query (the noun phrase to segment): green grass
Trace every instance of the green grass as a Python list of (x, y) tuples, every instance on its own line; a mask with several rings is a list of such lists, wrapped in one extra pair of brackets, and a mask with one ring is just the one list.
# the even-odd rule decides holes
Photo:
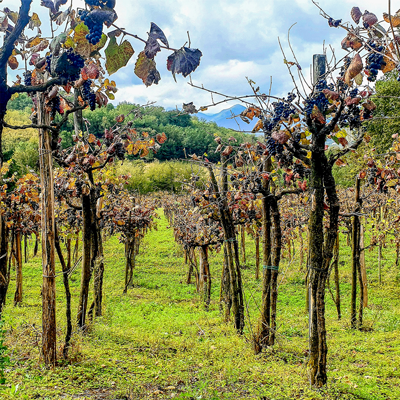
[[(7, 384), (0, 395), (1, 399), (171, 399), (275, 399), (400, 399), (400, 292), (397, 280), (398, 272), (393, 266), (395, 249), (388, 247), (384, 254), (383, 283), (380, 287), (377, 282), (377, 249), (366, 254), (369, 285), (369, 308), (365, 310), (365, 323), (371, 330), (366, 332), (354, 331), (349, 328), (350, 270), (349, 253), (344, 237), (341, 244), (341, 280), (343, 320), (337, 321), (335, 307), (327, 291), (328, 368), (329, 382), (325, 389), (318, 391), (310, 388), (307, 373), (308, 316), (305, 310), (304, 272), (300, 271), (297, 259), (288, 267), (287, 258), (282, 261), (278, 302), (278, 331), (276, 347), (257, 356), (253, 353), (250, 339), (252, 331), (256, 329), (262, 284), (254, 279), (254, 244), (248, 237), (248, 264), (243, 273), (248, 311), (245, 334), (241, 337), (237, 335), (231, 325), (224, 322), (219, 310), (219, 281), (222, 263), (221, 254), (211, 254), (210, 261), (213, 279), (211, 307), (206, 312), (193, 286), (185, 284), (186, 268), (180, 248), (174, 243), (171, 229), (167, 229), (167, 222), (162, 216), (157, 229), (148, 233), (142, 246), (134, 276), (134, 287), (123, 296), (124, 252), (116, 237), (105, 243), (104, 316), (96, 320), (85, 336), (75, 330), (70, 362), (62, 363), (53, 370), (45, 368), (40, 358), (41, 304), (41, 268), (39, 256), (24, 265), (24, 298), (22, 306), (16, 308), (11, 305), (16, 281), (11, 281), (5, 314), (6, 340), (11, 362), (6, 372)], [(61, 277), (57, 281), (57, 311), (60, 360), (65, 328), (65, 302)], [(80, 269), (71, 276), (71, 288), (73, 295), (73, 313), (76, 314), (80, 280)]]

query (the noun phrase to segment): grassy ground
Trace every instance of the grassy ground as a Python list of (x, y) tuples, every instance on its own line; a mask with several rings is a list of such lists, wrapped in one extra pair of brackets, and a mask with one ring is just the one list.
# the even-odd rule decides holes
[[(285, 259), (281, 267), (278, 310), (278, 342), (275, 348), (256, 356), (252, 353), (251, 332), (256, 329), (261, 285), (254, 278), (254, 245), (248, 238), (248, 267), (243, 270), (248, 311), (245, 335), (238, 337), (229, 323), (225, 324), (220, 314), (218, 302), (221, 253), (210, 256), (213, 279), (212, 303), (209, 312), (205, 311), (193, 285), (185, 285), (186, 268), (180, 249), (173, 241), (172, 232), (162, 216), (158, 228), (147, 235), (138, 259), (133, 288), (123, 296), (124, 258), (123, 246), (114, 238), (106, 242), (104, 316), (96, 321), (85, 336), (78, 332), (74, 333), (70, 362), (62, 362), (53, 370), (45, 369), (40, 359), (41, 301), (40, 295), (41, 269), (39, 256), (24, 265), (24, 300), (22, 306), (14, 308), (12, 302), (15, 281), (11, 282), (5, 316), (6, 340), (11, 361), (6, 371), (7, 386), (1, 389), (0, 399), (196, 399), (258, 399), (262, 400), (295, 399), (400, 399), (400, 291), (392, 256), (394, 249), (386, 249), (382, 285), (378, 286), (376, 249), (367, 254), (369, 289), (369, 308), (365, 310), (365, 325), (372, 329), (364, 332), (350, 330), (349, 325), (350, 272), (349, 251), (342, 239), (341, 280), (343, 319), (337, 322), (335, 306), (327, 292), (328, 365), (329, 383), (324, 390), (316, 391), (309, 387), (307, 371), (308, 316), (305, 310), (304, 272), (299, 271), (298, 260), (289, 265)], [(57, 283), (57, 294), (60, 359), (65, 327), (65, 309), (61, 276)], [(72, 274), (73, 312), (77, 311), (80, 277), (79, 269)]]

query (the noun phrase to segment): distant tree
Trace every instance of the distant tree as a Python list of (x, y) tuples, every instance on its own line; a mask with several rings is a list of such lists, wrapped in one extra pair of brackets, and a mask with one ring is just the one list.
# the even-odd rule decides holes
[(373, 120), (367, 124), (366, 128), (371, 137), (371, 143), (376, 149), (377, 153), (384, 153), (388, 151), (393, 141), (393, 135), (400, 133), (400, 83), (397, 78), (398, 74), (399, 73), (395, 72), (383, 76), (382, 78), (377, 81), (375, 86), (376, 94), (373, 99), (373, 100), (376, 105), (375, 116)]

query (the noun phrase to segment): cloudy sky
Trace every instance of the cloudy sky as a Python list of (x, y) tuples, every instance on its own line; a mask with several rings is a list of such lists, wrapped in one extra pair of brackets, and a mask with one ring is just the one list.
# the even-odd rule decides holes
[[(187, 41), (187, 31), (190, 31), (191, 47), (200, 49), (203, 53), (200, 66), (192, 75), (193, 83), (213, 90), (231, 95), (242, 95), (251, 93), (245, 76), (255, 81), (262, 91), (268, 92), (271, 78), (273, 83), (272, 94), (285, 95), (293, 86), (288, 74), (278, 42), (279, 36), (289, 61), (293, 60), (287, 45), (287, 33), (291, 25), (296, 24), (291, 31), (291, 43), (305, 75), (309, 77), (309, 67), (312, 60), (312, 54), (323, 52), (323, 43), (332, 45), (340, 56), (340, 41), (345, 35), (342, 29), (329, 28), (326, 20), (319, 15), (319, 10), (310, 0), (167, 0), (116, 0), (116, 11), (119, 17), (115, 24), (146, 39), (150, 26), (150, 21), (155, 23), (165, 32), (171, 47), (178, 48)], [(116, 82), (119, 89), (115, 102), (126, 101), (143, 104), (151, 100), (166, 108), (181, 107), (183, 102), (193, 101), (197, 106), (210, 104), (210, 95), (204, 91), (190, 87), (187, 79), (178, 74), (176, 83), (166, 68), (166, 60), (170, 52), (163, 51), (157, 55), (156, 62), (162, 78), (159, 84), (146, 88), (141, 81), (134, 73), (135, 56), (143, 49), (143, 44), (133, 39), (131, 42), (135, 50), (135, 54), (127, 66), (111, 76)], [(386, 2), (378, 2), (374, 0), (363, 0), (361, 5), (349, 0), (322, 0), (318, 3), (329, 14), (336, 19), (351, 20), (350, 13), (352, 6), (358, 5), (363, 12), (366, 8), (381, 17), (387, 6)], [(5, 0), (1, 5), (16, 9), (17, 0)], [(208, 110), (213, 113), (230, 106), (225, 104)], [(33, 10), (38, 11), (40, 0), (33, 0)], [(81, 0), (73, 0), (75, 5), (82, 5)]]

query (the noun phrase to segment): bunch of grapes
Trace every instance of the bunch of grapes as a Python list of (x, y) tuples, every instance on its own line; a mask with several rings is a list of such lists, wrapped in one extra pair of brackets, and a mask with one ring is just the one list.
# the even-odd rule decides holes
[(353, 104), (352, 104), (344, 111), (342, 113), (339, 119), (338, 125), (341, 128), (349, 126), (351, 130), (352, 129), (358, 128), (361, 126), (360, 111), (359, 107), (357, 105)]
[(283, 101), (271, 103), (274, 108), (271, 118), (264, 120), (264, 131), (270, 132), (279, 124), (281, 120), (285, 120), (289, 118), (291, 114), (295, 114), (296, 110), (291, 104), (296, 97), (295, 93), (288, 93), (288, 97), (283, 99)]
[(100, 5), (100, 1), (98, 0), (85, 0), (85, 3), (88, 5), (93, 7), (94, 6), (99, 7)]
[(90, 108), (93, 111), (95, 109), (96, 103), (96, 95), (91, 89), (91, 87), (92, 81), (89, 79), (85, 81), (84, 80), (82, 93), (83, 95), (83, 99), (87, 101), (88, 101)]
[(60, 105), (61, 107), (60, 97), (58, 96), (56, 96), (50, 101), (51, 109), (50, 115), (53, 120), (57, 112), (60, 113), (61, 110)]
[(45, 66), (46, 71), (50, 73), (51, 71), (51, 64), (52, 54), (50, 54), (46, 56), (46, 68)]
[(81, 197), (82, 193), (82, 188), (83, 184), (82, 181), (78, 180), (77, 180), (75, 184), (76, 191), (76, 195), (77, 197)]
[(282, 151), (277, 153), (277, 157), (276, 155), (277, 160), (281, 167), (290, 167), (293, 162), (293, 158), (292, 154), (286, 151), (283, 151), (283, 145), (279, 145), (282, 146)]
[(355, 98), (358, 94), (358, 90), (359, 89), (355, 88), (349, 92), (349, 96), (352, 98)]
[(332, 27), (338, 27), (339, 25), (342, 21), (342, 19), (338, 20), (335, 20), (331, 17), (329, 17), (328, 22), (329, 26)]
[(122, 142), (119, 142), (115, 144), (115, 153), (119, 160), (124, 160), (125, 156), (125, 152), (126, 152), (125, 148)]
[[(384, 61), (384, 57), (382, 54), (374, 53), (376, 52), (372, 52), (367, 56), (366, 61), (366, 69), (368, 72), (368, 77), (367, 79), (372, 82), (375, 81), (378, 73), (378, 70), (383, 69), (381, 68), (387, 64)], [(373, 42), (368, 42), (368, 46), (374, 50), (378, 52), (382, 52), (384, 49), (384, 47)]]
[(302, 164), (298, 164), (296, 163), (293, 167), (293, 173), (296, 177), (297, 174), (299, 178), (303, 178), (305, 174), (305, 168)]
[(87, 10), (80, 10), (78, 14), (80, 18), (89, 29), (89, 33), (90, 34), (86, 35), (86, 39), (93, 45), (96, 45), (100, 41), (102, 34), (103, 24), (97, 20), (93, 18)]
[[(69, 48), (67, 52), (67, 58), (70, 63), (73, 67), (75, 67), (80, 70), (81, 69), (84, 67), (84, 60), (79, 54), (75, 53), (74, 53), (72, 48)], [(79, 79), (79, 76), (75, 78), (77, 79), (72, 79), (75, 80)]]
[(305, 102), (305, 106), (304, 110), (309, 116), (312, 112), (315, 105), (323, 114), (329, 106), (329, 101), (321, 90), (327, 89), (332, 90), (334, 85), (328, 85), (325, 79), (318, 80), (318, 82), (313, 93)]
[(27, 71), (23, 74), (24, 76), (24, 85), (27, 86), (31, 86), (32, 84), (32, 72), (28, 70), (29, 71)]

